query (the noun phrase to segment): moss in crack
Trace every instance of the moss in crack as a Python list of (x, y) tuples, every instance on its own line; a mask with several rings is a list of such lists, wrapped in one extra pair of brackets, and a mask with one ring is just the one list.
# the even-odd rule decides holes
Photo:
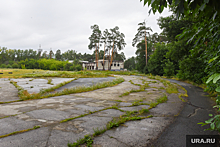
[(1, 135), (0, 138), (8, 137), (9, 136), (17, 134), (22, 133), (33, 130), (40, 128), (40, 126), (34, 126), (34, 127), (29, 129), (17, 131), (4, 135)]

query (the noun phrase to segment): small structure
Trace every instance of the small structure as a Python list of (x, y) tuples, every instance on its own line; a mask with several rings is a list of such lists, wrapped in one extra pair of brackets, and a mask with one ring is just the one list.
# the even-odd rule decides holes
[[(124, 62), (122, 61), (112, 61), (111, 70), (114, 71), (119, 71), (124, 70)], [(91, 70), (96, 70), (96, 61), (92, 62), (85, 61), (81, 61), (83, 69), (84, 71), (84, 69)], [(110, 64), (109, 60), (104, 60), (104, 64), (103, 65), (103, 60), (98, 60), (98, 70), (103, 70), (103, 66), (104, 66), (104, 70), (108, 70), (110, 65)]]

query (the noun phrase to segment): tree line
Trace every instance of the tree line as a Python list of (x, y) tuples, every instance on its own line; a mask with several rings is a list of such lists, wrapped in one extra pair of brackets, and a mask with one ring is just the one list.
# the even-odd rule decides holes
[[(69, 50), (65, 52), (61, 53), (61, 51), (59, 48), (54, 54), (52, 50), (47, 53), (47, 51), (41, 52), (43, 51), (38, 51), (31, 49), (22, 50), (20, 49), (8, 49), (5, 47), (0, 47), (0, 68), (19, 68), (36, 69), (57, 70), (81, 70), (82, 68), (80, 61), (88, 61), (93, 62), (95, 59), (95, 52), (92, 54), (83, 53), (78, 53), (74, 50)], [(114, 60), (118, 60), (123, 61), (126, 59), (124, 54), (122, 51), (119, 55), (119, 53), (115, 53), (115, 55)], [(100, 55), (102, 56), (104, 55), (104, 51), (100, 51)], [(71, 60), (74, 62), (69, 62), (67, 61)]]

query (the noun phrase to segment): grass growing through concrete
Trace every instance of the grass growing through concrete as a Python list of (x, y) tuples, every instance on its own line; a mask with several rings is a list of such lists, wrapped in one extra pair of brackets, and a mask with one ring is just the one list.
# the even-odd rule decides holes
[(144, 85), (132, 83), (134, 82), (132, 80), (128, 81), (132, 84), (140, 87), (140, 89), (136, 90), (133, 89), (129, 91), (127, 91), (119, 96), (120, 97), (126, 96), (130, 94), (131, 93), (139, 92), (144, 91), (145, 91), (145, 89), (149, 87), (148, 83), (146, 81), (143, 83)]
[(87, 147), (91, 147), (93, 142), (93, 140), (91, 136), (89, 135), (85, 135), (84, 138), (80, 139), (79, 139), (75, 142), (71, 144), (72, 143), (68, 143), (68, 147), (78, 147), (83, 144), (86, 144)]
[(52, 80), (51, 78), (46, 79), (48, 80), (47, 84), (49, 84), (53, 85)]
[(4, 135), (1, 135), (0, 138), (8, 137), (9, 136), (21, 133), (33, 130), (40, 128), (40, 126), (34, 126), (34, 127), (29, 129), (17, 131)]
[[(124, 80), (123, 78), (119, 77), (112, 81), (102, 82), (103, 83), (98, 83), (95, 85), (88, 87), (77, 87), (70, 89), (64, 89), (63, 91), (54, 93), (49, 93), (56, 89), (63, 86), (72, 81), (73, 80), (65, 82), (64, 82), (57, 85), (48, 89), (45, 89), (36, 94), (36, 93), (31, 94), (26, 91), (28, 90), (25, 90), (21, 87), (16, 84), (18, 83), (11, 80), (10, 82), (19, 90), (18, 94), (21, 100), (16, 100), (19, 101), (23, 101), (27, 100), (40, 99), (52, 97), (57, 96), (65, 95), (69, 94), (78, 93), (92, 91), (98, 89), (109, 87), (111, 87), (119, 84), (123, 82)], [(5, 103), (11, 103), (9, 102), (1, 102), (0, 104)], [(14, 101), (12, 102), (17, 102), (15, 101)]]
[(166, 95), (164, 93), (164, 95), (157, 99), (156, 102), (153, 102), (148, 105), (151, 107), (148, 108), (149, 110), (156, 107), (158, 104), (162, 103), (167, 102), (168, 99)]
[[(31, 99), (40, 99), (44, 94), (52, 91), (65, 85), (73, 81), (74, 80), (76, 79), (74, 79), (72, 80), (66, 81), (62, 83), (58, 84), (57, 85), (50, 88), (41, 90), (40, 93), (36, 93), (38, 94), (34, 93), (32, 94), (28, 93), (28, 91), (23, 89), (21, 86), (17, 85), (17, 82), (16, 82), (12, 80), (9, 82), (12, 83), (18, 90), (18, 96), (19, 96), (21, 100), (17, 100), (20, 101)], [(14, 100), (13, 102), (15, 102)], [(52, 79), (51, 80), (52, 82)]]
[[(80, 139), (73, 143), (68, 143), (68, 147), (77, 147), (84, 144), (88, 145), (92, 145), (93, 141), (93, 138), (106, 132), (106, 131), (111, 129), (115, 127), (118, 127), (128, 121), (132, 121), (139, 120), (147, 118), (150, 118), (154, 116), (150, 115), (145, 117), (140, 117), (139, 115), (147, 114), (149, 111), (150, 110), (144, 108), (138, 111), (126, 111), (126, 113), (118, 118), (113, 118), (113, 120), (107, 123), (105, 127), (98, 129), (100, 128), (93, 128), (94, 133), (91, 135), (87, 134), (89, 135), (84, 136), (84, 138)], [(84, 141), (87, 140), (88, 140), (88, 142)], [(101, 111), (103, 111), (102, 109)]]

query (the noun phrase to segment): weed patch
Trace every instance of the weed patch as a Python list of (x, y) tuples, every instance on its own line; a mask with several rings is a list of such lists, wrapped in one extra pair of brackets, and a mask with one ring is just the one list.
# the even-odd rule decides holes
[(158, 104), (166, 102), (168, 100), (166, 95), (164, 95), (162, 96), (155, 101), (157, 102), (153, 102), (148, 105), (150, 106), (149, 109), (155, 108)]
[(91, 147), (93, 142), (93, 140), (91, 136), (89, 135), (85, 135), (84, 138), (80, 139), (79, 139), (74, 143), (70, 144), (72, 143), (68, 143), (68, 147), (79, 147), (81, 145), (86, 144), (87, 147)]
[(104, 127), (101, 129), (98, 128), (94, 129), (93, 127), (94, 133), (93, 135), (94, 137), (104, 133), (105, 131), (106, 133), (106, 128)]

